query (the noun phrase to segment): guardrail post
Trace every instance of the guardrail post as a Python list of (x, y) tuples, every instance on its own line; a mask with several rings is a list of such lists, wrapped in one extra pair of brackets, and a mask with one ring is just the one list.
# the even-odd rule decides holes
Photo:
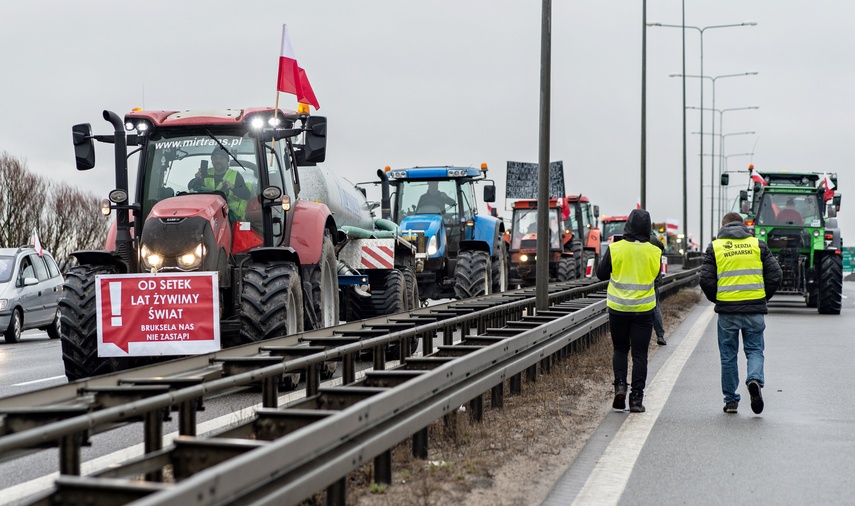
[(178, 409), (179, 413), (179, 434), (183, 436), (196, 436), (196, 423), (197, 419), (196, 415), (197, 399), (193, 399), (187, 401), (181, 402)]
[(541, 374), (547, 374), (551, 372), (551, 355), (545, 358), (541, 359), (540, 364), (541, 362)]
[(533, 383), (536, 382), (537, 376), (537, 365), (533, 364), (526, 369), (526, 380)]
[(448, 346), (453, 345), (453, 339), (454, 327), (450, 325), (443, 327), (442, 331), (443, 333), (443, 345)]
[[(162, 449), (163, 445), (162, 426), (163, 426), (162, 413), (162, 409), (155, 409), (144, 414), (144, 452), (148, 454)], [(146, 474), (146, 481), (158, 482), (162, 481), (162, 469), (150, 472)]]
[(374, 481), (379, 484), (391, 484), (392, 480), (392, 450), (387, 450), (374, 458)]
[(386, 355), (385, 351), (386, 345), (379, 345), (381, 346), (376, 346), (372, 349), (373, 353), (373, 366), (374, 370), (385, 370), (386, 364)]
[(278, 388), (279, 378), (274, 376), (265, 378), (262, 381), (262, 403), (264, 408), (278, 408)]
[(509, 383), (510, 390), (511, 394), (521, 394), (522, 390), (522, 378), (521, 373), (517, 373), (510, 378)]
[(306, 396), (309, 397), (317, 395), (320, 385), (320, 367), (324, 367), (324, 363), (319, 364), (311, 364), (307, 366), (305, 372), (306, 376), (305, 380), (306, 386)]
[(345, 385), (350, 384), (355, 382), (356, 375), (355, 366), (355, 358), (353, 353), (346, 353), (342, 358), (342, 384)]
[(412, 439), (412, 453), (413, 457), (423, 460), (427, 459), (428, 455), (428, 427), (426, 427), (413, 434)]
[(335, 483), (327, 487), (326, 492), (326, 504), (329, 506), (346, 506), (346, 488), (347, 479), (346, 477), (339, 480)]
[(425, 332), (422, 336), (422, 347), (423, 349), (422, 356), (426, 356), (432, 354), (434, 350), (433, 345), (434, 338), (437, 336), (435, 330), (430, 332)]
[(478, 396), (470, 400), (469, 404), (470, 406), (470, 414), (469, 412), (470, 419), (479, 422), (481, 422), (483, 418), (483, 395), (478, 395)]
[(80, 452), (83, 434), (79, 433), (74, 433), (61, 437), (59, 444), (60, 474), (69, 475), (80, 476), (81, 472), (81, 465)]
[(496, 408), (503, 408), (504, 388), (504, 380), (491, 389), (491, 407)]

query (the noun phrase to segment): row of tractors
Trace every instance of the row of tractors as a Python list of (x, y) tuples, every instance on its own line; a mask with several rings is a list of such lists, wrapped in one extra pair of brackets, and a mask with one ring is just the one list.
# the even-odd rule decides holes
[[(732, 211), (741, 213), (745, 222), (753, 231), (755, 236), (766, 243), (782, 268), (784, 278), (777, 294), (802, 295), (808, 308), (817, 308), (819, 314), (839, 314), (842, 306), (843, 266), (843, 243), (837, 217), (842, 197), (837, 188), (837, 175), (814, 172), (757, 172), (750, 166), (751, 177), (747, 189), (741, 190)], [(721, 186), (729, 185), (729, 173), (721, 176)]]
[[(134, 111), (123, 117), (105, 110), (103, 116), (113, 127), (113, 134), (95, 135), (88, 123), (73, 126), (73, 140), (78, 171), (95, 168), (95, 141), (114, 144), (116, 186), (102, 206), (105, 214), (115, 212), (104, 250), (74, 252), (77, 265), (68, 272), (60, 305), (61, 347), (67, 377), (72, 380), (132, 367), (151, 358), (98, 357), (96, 276), (103, 275), (217, 272), (222, 347), (229, 347), (366, 318), (412, 310), (428, 299), (473, 297), (507, 289), (509, 268), (505, 224), (500, 218), (477, 214), (476, 183), (483, 183), (483, 201), (495, 202), (495, 185), (486, 177), (487, 167), (424, 167), (379, 171), (380, 203), (368, 201), (366, 189), (316, 164), (325, 160), (327, 123), (324, 117), (309, 115), (307, 107), (295, 112), (269, 108), (191, 111)], [(215, 153), (227, 155), (230, 184), (218, 183), (208, 163)], [(437, 207), (420, 198), (432, 184), (446, 194), (446, 201)], [(138, 157), (135, 193), (131, 193), (128, 175), (129, 146)], [(239, 180), (251, 198), (236, 199), (235, 184)], [(202, 178), (212, 184), (192, 184)]]

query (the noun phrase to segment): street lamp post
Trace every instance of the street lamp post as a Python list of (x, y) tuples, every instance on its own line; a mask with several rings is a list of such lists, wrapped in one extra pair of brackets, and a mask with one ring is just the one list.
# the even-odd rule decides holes
[[(753, 106), (730, 108), (720, 110), (714, 108), (715, 91), (715, 87), (713, 84), (713, 108), (705, 108), (690, 106), (687, 109), (705, 110), (719, 113), (719, 132), (723, 132), (723, 117), (725, 112), (735, 111), (752, 110), (759, 109), (759, 106)], [(710, 225), (712, 231), (715, 231), (713, 211), (713, 202), (717, 199), (712, 199), (710, 204), (711, 208)], [(745, 75), (753, 75), (757, 72), (750, 72), (743, 74), (736, 74), (716, 77), (726, 77)], [(713, 176), (712, 186), (715, 186), (715, 179), (712, 173), (714, 158), (711, 158), (711, 176)], [(719, 184), (719, 191), (717, 197), (719, 201), (719, 210), (721, 210), (721, 188)], [(719, 169), (718, 173), (719, 179), (722, 172), (722, 161), (719, 157)], [(713, 115), (713, 135), (715, 132), (715, 124)], [(715, 145), (713, 139), (713, 154), (715, 150)], [(721, 141), (719, 145), (721, 152)], [(714, 191), (711, 187), (711, 193)]]
[[(699, 35), (700, 45), (700, 75), (703, 76), (703, 36), (706, 30), (719, 28), (723, 28), (747, 26), (756, 26), (757, 22), (746, 22), (735, 24), (713, 25), (702, 27), (685, 25), (685, 9), (684, 7), (683, 14), (682, 24), (678, 25), (658, 23), (649, 23), (648, 26), (679, 28), (683, 29), (684, 61), (683, 67), (684, 111), (685, 116), (685, 28), (693, 29), (697, 31)], [(699, 219), (700, 227), (700, 243), (702, 248), (704, 243), (703, 238), (703, 158), (701, 155), (700, 164), (700, 199), (700, 215)], [(703, 78), (700, 81), (700, 103), (703, 108)], [(702, 108), (700, 118), (701, 131), (703, 131), (703, 110)], [(701, 136), (700, 143), (700, 151), (703, 155), (703, 136)], [(685, 119), (684, 121), (684, 140), (685, 138)], [(684, 221), (686, 220), (685, 211), (684, 213)]]
[[(736, 77), (758, 75), (755, 71), (741, 73), (717, 75), (718, 76), (688, 75), (672, 74), (668, 77), (699, 78), (702, 83), (704, 79), (709, 79), (712, 83), (712, 110), (715, 111), (716, 83), (718, 79)], [(715, 159), (711, 158), (710, 163), (711, 185), (711, 195), (714, 191), (715, 180), (714, 167)], [(711, 234), (715, 231), (714, 225), (713, 206), (715, 199), (711, 199), (710, 212)], [(701, 135), (703, 138), (703, 114), (704, 110), (711, 110), (701, 107), (699, 107), (702, 125), (701, 130)], [(715, 133), (715, 116), (712, 114), (712, 128), (713, 136)], [(714, 155), (715, 152), (715, 137), (711, 141), (711, 150)], [(701, 167), (703, 166), (703, 149), (701, 149)], [(703, 229), (703, 215), (701, 212), (701, 229)], [(701, 184), (703, 184), (703, 170), (701, 169)], [(701, 192), (701, 201), (704, 195)], [(701, 104), (703, 107), (703, 102), (701, 98)], [(719, 166), (719, 174), (721, 169)], [(701, 142), (702, 147), (704, 142)]]
[[(718, 178), (720, 179), (722, 174), (734, 172), (749, 172), (747, 171), (729, 171), (729, 158), (732, 157), (745, 157), (743, 156), (753, 157), (754, 153), (752, 150), (752, 152), (728, 154), (729, 155), (704, 155), (706, 156), (723, 158), (725, 170), (721, 171)], [(727, 208), (727, 202), (729, 201), (728, 194), (728, 188), (723, 190), (719, 183), (719, 189), (721, 197), (717, 197), (712, 195), (715, 186), (711, 187), (711, 201), (715, 202), (717, 199), (719, 202), (718, 215), (723, 215), (723, 211)], [(711, 228), (711, 238), (715, 233), (715, 228)], [(713, 224), (711, 219), (711, 227)]]

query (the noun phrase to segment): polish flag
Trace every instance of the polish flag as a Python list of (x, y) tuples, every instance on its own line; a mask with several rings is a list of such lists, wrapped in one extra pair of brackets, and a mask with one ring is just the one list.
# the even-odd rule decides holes
[(33, 240), (34, 244), (34, 248), (38, 254), (39, 256), (43, 256), (43, 250), (40, 242), (38, 237), (36, 229), (34, 229)]
[(304, 70), (298, 66), (297, 60), (287, 32), (287, 25), (283, 25), (281, 49), (279, 61), (278, 78), (277, 87), (278, 91), (295, 95), (299, 103), (305, 103), (313, 106), (317, 111), (319, 108), (319, 104)]
[(753, 182), (759, 183), (764, 186), (768, 185), (768, 184), (762, 176), (754, 170), (753, 165), (749, 166), (750, 173), (750, 177)]
[(670, 233), (677, 234), (679, 229), (679, 220), (668, 218), (666, 220), (666, 228), (668, 233)]
[(836, 187), (832, 180), (826, 173), (823, 179), (823, 184), (825, 188), (824, 201), (827, 201), (832, 199), (834, 195), (834, 190)]
[(637, 200), (635, 209), (641, 209), (640, 196)]
[(486, 203), (486, 205), (488, 212), (492, 217), (493, 213), (494, 208), (488, 203)]
[(567, 220), (570, 216), (570, 209), (569, 202), (566, 197), (564, 198), (558, 198), (557, 203), (560, 208), (562, 212), (562, 220)]

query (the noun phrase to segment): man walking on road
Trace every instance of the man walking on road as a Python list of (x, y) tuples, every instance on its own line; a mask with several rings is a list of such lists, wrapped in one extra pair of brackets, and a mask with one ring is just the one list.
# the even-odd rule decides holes
[(721, 381), (725, 413), (736, 413), (741, 396), (737, 391), (739, 380), (737, 358), (739, 347), (739, 333), (742, 332), (743, 347), (747, 360), (747, 374), (746, 383), (750, 395), (752, 411), (756, 414), (763, 412), (764, 402), (761, 391), (764, 384), (764, 345), (765, 315), (768, 311), (766, 301), (774, 295), (782, 280), (782, 271), (777, 261), (765, 243), (755, 238), (738, 213), (727, 213), (722, 220), (722, 226), (715, 240), (707, 247), (700, 275), (700, 285), (706, 297), (715, 304), (715, 310), (718, 315), (718, 341), (721, 365)]
[(660, 269), (661, 250), (650, 242), (651, 224), (649, 213), (643, 209), (634, 209), (628, 216), (622, 240), (615, 241), (609, 246), (597, 268), (597, 277), (602, 281), (608, 280), (607, 299), (610, 330), (614, 348), (613, 359), (615, 393), (613, 409), (624, 410), (627, 391), (628, 355), (631, 348), (633, 361), (631, 391), (629, 398), (630, 412), (644, 412), (646, 408), (642, 404), (647, 375), (648, 350), (653, 326), (656, 299), (654, 285)]

